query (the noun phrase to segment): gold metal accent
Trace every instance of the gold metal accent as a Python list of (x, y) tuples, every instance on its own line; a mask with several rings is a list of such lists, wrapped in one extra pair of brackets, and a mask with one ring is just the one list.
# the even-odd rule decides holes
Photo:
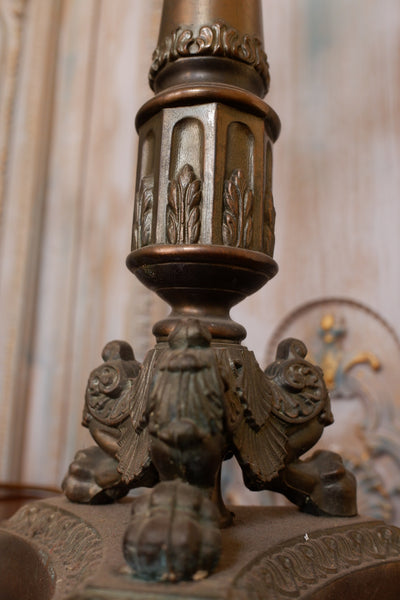
[(349, 362), (344, 368), (344, 372), (348, 372), (357, 365), (366, 364), (370, 366), (374, 371), (379, 371), (382, 367), (380, 360), (373, 353), (364, 351), (359, 353), (352, 359)]
[(380, 361), (376, 355), (368, 351), (362, 351), (358, 353), (346, 363), (343, 365), (343, 353), (338, 344), (338, 340), (344, 337), (347, 332), (345, 327), (336, 325), (336, 320), (333, 313), (327, 313), (321, 318), (320, 325), (323, 342), (327, 347), (320, 358), (319, 363), (323, 370), (325, 382), (329, 391), (334, 390), (337, 384), (337, 376), (340, 369), (347, 374), (356, 366), (366, 364), (375, 371), (380, 370), (382, 366)]

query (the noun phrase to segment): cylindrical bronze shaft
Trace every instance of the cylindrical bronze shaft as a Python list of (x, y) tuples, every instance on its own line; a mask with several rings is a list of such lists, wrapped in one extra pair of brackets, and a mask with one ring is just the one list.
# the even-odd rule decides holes
[(211, 23), (220, 19), (228, 23), (240, 32), (256, 37), (263, 43), (263, 35), (261, 5), (259, 1), (254, 0), (164, 0), (159, 37), (159, 43), (173, 31), (184, 26), (194, 26), (199, 27), (208, 23)]

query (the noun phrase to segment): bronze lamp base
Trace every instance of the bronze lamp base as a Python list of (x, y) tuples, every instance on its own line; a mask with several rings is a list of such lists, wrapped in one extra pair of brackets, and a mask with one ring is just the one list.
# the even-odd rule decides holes
[[(97, 445), (77, 453), (62, 484), (66, 498), (24, 507), (0, 530), (0, 543), (11, 550), (3, 566), (2, 581), (16, 566), (12, 551), (24, 558), (32, 582), (31, 599), (102, 600), (144, 598), (302, 598), (365, 597), (373, 580), (386, 599), (394, 597), (399, 571), (400, 535), (398, 529), (357, 517), (356, 481), (335, 452), (320, 451), (300, 461), (333, 419), (322, 370), (306, 360), (307, 349), (301, 341), (290, 338), (279, 343), (275, 360), (263, 372), (251, 351), (241, 344), (246, 330), (230, 319), (229, 309), (265, 284), (278, 270), (273, 258), (275, 213), (272, 196), (272, 145), (278, 137), (280, 124), (276, 113), (260, 99), (268, 92), (269, 70), (262, 42), (260, 3), (237, 0), (165, 0), (159, 42), (150, 72), (151, 87), (158, 93), (138, 112), (139, 153), (132, 239), (128, 267), (141, 281), (171, 305), (171, 314), (154, 326), (156, 345), (139, 365), (128, 342), (112, 341), (102, 350), (103, 364), (90, 374), (82, 417)], [(219, 486), (222, 461), (235, 457), (248, 489), (278, 491), (301, 509), (227, 508)], [(5, 594), (12, 600), (29, 585), (17, 576)], [(137, 499), (122, 500), (132, 488), (152, 488)]]

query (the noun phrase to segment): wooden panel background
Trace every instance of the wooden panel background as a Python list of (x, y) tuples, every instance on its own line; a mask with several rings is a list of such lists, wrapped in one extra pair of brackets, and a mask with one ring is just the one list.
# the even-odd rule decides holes
[[(132, 342), (139, 359), (152, 343), (151, 325), (166, 309), (129, 274), (123, 262), (129, 251), (137, 141), (133, 123), (136, 110), (152, 95), (147, 85), (147, 72), (158, 31), (161, 0), (0, 0), (0, 190), (1, 194), (0, 249), (1, 280), (0, 479), (57, 485), (76, 449), (90, 442), (80, 423), (85, 382), (91, 369), (98, 364), (102, 347), (109, 339), (122, 338)], [(274, 193), (277, 212), (276, 255), (281, 271), (265, 288), (233, 310), (233, 316), (247, 327), (247, 343), (262, 361), (268, 339), (279, 321), (302, 302), (326, 296), (346, 296), (366, 303), (400, 331), (399, 297), (400, 153), (400, 5), (398, 0), (279, 0), (263, 0), (265, 43), (271, 67), (272, 85), (267, 100), (280, 115), (283, 126), (274, 154)]]

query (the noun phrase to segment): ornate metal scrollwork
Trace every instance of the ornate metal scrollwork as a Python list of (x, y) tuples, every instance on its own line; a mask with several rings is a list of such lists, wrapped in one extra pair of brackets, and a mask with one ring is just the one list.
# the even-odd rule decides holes
[(318, 532), (308, 539), (293, 539), (256, 557), (235, 578), (227, 593), (228, 600), (241, 600), (250, 588), (255, 599), (283, 600), (298, 597), (303, 592), (312, 592), (321, 582), (332, 581), (336, 578), (345, 577), (352, 565), (372, 567), (381, 560), (398, 558), (400, 554), (400, 539), (398, 530), (380, 523), (366, 523), (344, 528), (340, 527), (323, 532)]
[(150, 86), (153, 87), (155, 78), (167, 63), (173, 62), (180, 58), (198, 56), (218, 56), (238, 60), (247, 64), (256, 70), (264, 81), (265, 93), (268, 91), (270, 78), (267, 57), (263, 49), (261, 41), (256, 37), (241, 33), (236, 29), (230, 26), (219, 18), (214, 24), (200, 26), (198, 30), (186, 28), (179, 28), (163, 39), (160, 45), (155, 49), (149, 75)]
[[(139, 367), (129, 346), (121, 342), (109, 343), (103, 353), (104, 364), (92, 373), (88, 383), (84, 421), (101, 448), (78, 453), (64, 482), (65, 494), (75, 501), (92, 502), (110, 501), (141, 485), (156, 485), (153, 498), (159, 498), (157, 482), (185, 482), (184, 497), (194, 508), (199, 490), (207, 500), (217, 499), (220, 523), (228, 523), (232, 517), (224, 505), (219, 489), (219, 469), (223, 459), (235, 455), (242, 469), (246, 485), (251, 489), (269, 489), (283, 493), (306, 511), (319, 514), (351, 515), (356, 513), (354, 478), (346, 471), (339, 455), (321, 451), (303, 463), (298, 458), (318, 440), (325, 425), (331, 421), (329, 398), (321, 371), (305, 360), (306, 347), (292, 338), (279, 345), (276, 361), (263, 373), (251, 352), (239, 345), (228, 348), (213, 348), (209, 330), (196, 319), (179, 321), (169, 338), (167, 347), (161, 344), (147, 356), (143, 366)], [(168, 499), (162, 501), (166, 521), (159, 522), (159, 511), (151, 512), (138, 542), (134, 533), (128, 534), (126, 552), (133, 569), (138, 570), (136, 555), (141, 545), (155, 536), (161, 540), (171, 516), (167, 515)], [(161, 558), (166, 548), (159, 542), (154, 559), (158, 578), (176, 579), (193, 577), (197, 571), (205, 568), (201, 557), (190, 562), (192, 567)], [(212, 553), (212, 565), (216, 562), (219, 549), (216, 545)], [(163, 483), (163, 495), (170, 488)], [(141, 575), (146, 578), (150, 576), (146, 570)], [(139, 519), (142, 508), (135, 513)]]
[(277, 359), (266, 370), (266, 374), (274, 384), (273, 389), (273, 409), (279, 417), (285, 421), (300, 423), (309, 420), (315, 416), (320, 415), (320, 419), (327, 425), (333, 422), (328, 395), (323, 376), (322, 370), (317, 366), (305, 360), (307, 353), (307, 348), (301, 341), (290, 338), (278, 344)]

